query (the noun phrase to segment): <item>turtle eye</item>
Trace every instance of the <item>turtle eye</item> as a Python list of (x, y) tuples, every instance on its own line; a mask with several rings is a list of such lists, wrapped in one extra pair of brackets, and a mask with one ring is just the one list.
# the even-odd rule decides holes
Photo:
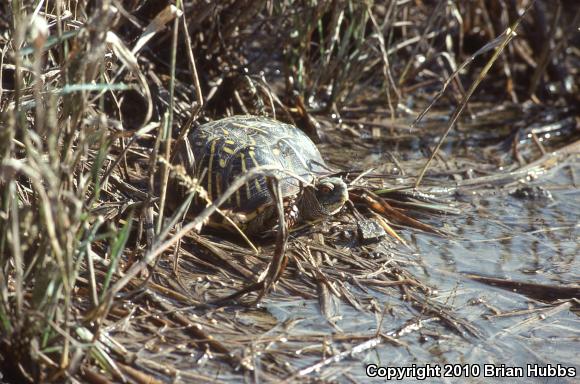
[(332, 188), (328, 185), (323, 185), (318, 188), (318, 189), (320, 193), (325, 194), (329, 194), (332, 190)]

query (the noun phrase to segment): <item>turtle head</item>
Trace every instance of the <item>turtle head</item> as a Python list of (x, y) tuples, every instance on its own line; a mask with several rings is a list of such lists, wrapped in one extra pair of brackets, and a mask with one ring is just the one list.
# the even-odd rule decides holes
[(341, 178), (335, 177), (319, 179), (315, 184), (314, 188), (310, 187), (305, 189), (302, 197), (299, 202), (299, 208), (302, 219), (307, 220), (312, 220), (323, 217), (333, 215), (339, 212), (348, 199), (348, 192), (346, 183)]

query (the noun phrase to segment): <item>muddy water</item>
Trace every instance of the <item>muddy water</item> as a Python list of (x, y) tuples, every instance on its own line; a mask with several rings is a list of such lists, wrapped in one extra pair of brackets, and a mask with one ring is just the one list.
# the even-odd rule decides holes
[[(576, 165), (568, 169), (563, 169), (534, 182), (544, 193), (534, 198), (523, 198), (501, 193), (485, 196), (463, 196), (464, 201), (472, 203), (474, 209), (462, 216), (445, 219), (450, 228), (455, 228), (459, 236), (453, 239), (444, 240), (423, 236), (416, 236), (416, 244), (429, 273), (423, 277), (440, 290), (438, 300), (451, 300), (458, 312), (478, 325), (486, 333), (486, 339), (475, 343), (460, 341), (447, 343), (446, 352), (441, 357), (449, 361), (447, 353), (458, 354), (457, 358), (466, 363), (489, 362), (524, 367), (528, 364), (560, 364), (570, 367), (580, 367), (579, 347), (580, 335), (580, 319), (571, 311), (568, 303), (548, 305), (520, 293), (475, 282), (464, 276), (470, 273), (525, 282), (559, 286), (569, 284), (577, 284), (580, 280), (579, 237), (580, 192), (571, 185), (569, 169), (579, 169)], [(527, 309), (540, 309), (546, 310), (526, 313)]]
[[(449, 306), (460, 317), (472, 323), (481, 333), (480, 337), (451, 331), (437, 321), (431, 321), (416, 308), (398, 298), (371, 291), (366, 292), (369, 300), (386, 309), (384, 319), (372, 313), (362, 313), (343, 303), (338, 303), (340, 317), (332, 327), (321, 314), (316, 300), (288, 301), (274, 295), (264, 304), (268, 311), (280, 321), (292, 322), (294, 335), (327, 334), (330, 340), (344, 334), (374, 335), (379, 327), (384, 334), (399, 329), (410, 321), (409, 313), (426, 320), (421, 329), (399, 338), (402, 346), (384, 342), (376, 347), (353, 355), (337, 363), (328, 364), (316, 371), (320, 377), (345, 382), (367, 382), (366, 368), (374, 363), (377, 367), (410, 367), (404, 382), (412, 382), (425, 371), (412, 368), (425, 368), (427, 364), (434, 369), (426, 382), (499, 382), (512, 375), (524, 375), (510, 382), (576, 382), (580, 376), (580, 320), (577, 314), (578, 306), (569, 300), (549, 301), (511, 289), (504, 289), (469, 279), (468, 274), (546, 285), (563, 286), (580, 283), (580, 192), (575, 185), (574, 175), (579, 174), (579, 164), (572, 161), (531, 182), (506, 188), (484, 188), (458, 191), (447, 196), (450, 202), (457, 201), (464, 203), (462, 215), (422, 219), (453, 233), (448, 239), (406, 230), (400, 232), (412, 246), (412, 251), (401, 251), (396, 257), (420, 280), (437, 291), (429, 300)], [(382, 148), (373, 148), (364, 156), (358, 156), (360, 167), (386, 168)], [(311, 357), (305, 352), (298, 368), (308, 368), (321, 361), (319, 357)], [(355, 341), (328, 350), (329, 355), (354, 348)], [(469, 160), (463, 166), (459, 160), (453, 164), (459, 169), (469, 168), (475, 161)], [(376, 382), (384, 382), (386, 378), (375, 378)], [(418, 157), (417, 151), (406, 158)], [(490, 364), (500, 367), (492, 370)]]

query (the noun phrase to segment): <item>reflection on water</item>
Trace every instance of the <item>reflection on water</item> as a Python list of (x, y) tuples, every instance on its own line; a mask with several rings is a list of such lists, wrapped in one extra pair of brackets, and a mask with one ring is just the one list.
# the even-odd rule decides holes
[[(485, 197), (485, 205), (480, 201), (481, 197), (474, 196), (471, 200), (475, 209), (464, 216), (445, 219), (461, 234), (459, 238), (444, 240), (418, 235), (416, 243), (425, 262), (433, 272), (426, 278), (441, 290), (440, 299), (454, 294), (455, 306), (466, 316), (472, 319), (487, 332), (489, 338), (477, 347), (464, 342), (456, 346), (456, 352), (463, 351), (465, 359), (474, 363), (480, 360), (522, 365), (535, 362), (544, 363), (559, 363), (580, 366), (580, 359), (577, 354), (580, 334), (579, 318), (570, 311), (570, 305), (564, 303), (561, 309), (542, 319), (541, 314), (533, 313), (526, 314), (524, 310), (545, 305), (517, 293), (477, 283), (462, 277), (461, 273), (472, 273), (527, 282), (558, 285), (578, 283), (580, 279), (579, 241), (580, 229), (578, 219), (580, 211), (580, 194), (577, 188), (571, 187), (569, 173), (559, 172), (535, 183), (551, 191), (551, 196), (538, 199), (522, 199), (506, 194), (499, 194)], [(511, 311), (524, 311), (520, 316), (503, 316)]]
[[(480, 339), (451, 332), (438, 323), (426, 323), (421, 330), (399, 338), (403, 345), (381, 344), (376, 348), (359, 354), (338, 364), (331, 365), (320, 371), (321, 377), (345, 382), (345, 376), (366, 383), (365, 366), (371, 363), (381, 366), (405, 366), (431, 364), (503, 364), (507, 367), (525, 367), (529, 364), (575, 367), (578, 377), (580, 370), (579, 342), (580, 338), (580, 318), (573, 312), (575, 303), (563, 300), (559, 303), (546, 304), (516, 292), (476, 282), (464, 276), (470, 273), (492, 277), (507, 278), (517, 281), (550, 285), (579, 284), (580, 192), (573, 185), (572, 174), (579, 171), (576, 163), (548, 174), (534, 183), (538, 188), (521, 191), (507, 190), (487, 190), (458, 194), (456, 198), (472, 207), (461, 215), (432, 219), (432, 224), (441, 224), (455, 236), (447, 239), (405, 231), (404, 235), (413, 242), (418, 252), (406, 256), (409, 262), (407, 266), (420, 280), (437, 289), (437, 293), (429, 299), (451, 306), (460, 316), (476, 325), (485, 335)], [(409, 310), (421, 318), (421, 312), (395, 297), (368, 291), (368, 301), (386, 309), (383, 321), (372, 313), (362, 313), (345, 304), (340, 304), (342, 317), (333, 327), (320, 315), (317, 301), (284, 302), (273, 294), (265, 306), (278, 320), (295, 321), (291, 334), (312, 335), (328, 334), (331, 339), (343, 333), (375, 334), (380, 323), (383, 332), (399, 328), (409, 321)], [(524, 380), (528, 382), (575, 382), (570, 378), (551, 379), (537, 378)], [(300, 363), (307, 367), (319, 361), (318, 357), (310, 358), (305, 350)], [(465, 382), (465, 377), (457, 380), (432, 379), (427, 382)]]

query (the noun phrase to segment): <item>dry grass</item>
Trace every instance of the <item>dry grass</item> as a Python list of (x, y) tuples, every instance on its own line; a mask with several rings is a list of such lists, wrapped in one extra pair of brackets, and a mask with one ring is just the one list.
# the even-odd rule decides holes
[[(225, 380), (292, 381), (311, 376), (328, 363), (327, 333), (290, 337), (293, 324), (281, 324), (253, 306), (238, 313), (235, 306), (220, 308), (206, 304), (244, 287), (266, 269), (274, 247), (261, 245), (258, 254), (235, 243), (187, 231), (202, 225), (202, 218), (181, 230), (180, 215), (168, 207), (180, 204), (167, 188), (174, 140), (180, 141), (192, 124), (207, 117), (264, 110), (280, 119), (294, 122), (313, 136), (337, 135), (322, 128), (332, 121), (341, 127), (374, 124), (369, 115), (386, 122), (391, 135), (439, 134), (424, 126), (396, 125), (418, 115), (416, 106), (431, 101), (442, 88), (438, 106), (466, 104), (468, 97), (516, 103), (528, 101), (560, 108), (580, 104), (578, 34), (580, 13), (574, 1), (562, 1), (552, 10), (548, 1), (447, 2), (393, 1), (375, 4), (357, 1), (189, 1), (172, 5), (163, 1), (105, 2), (15, 1), (0, 3), (0, 362), (5, 381), (50, 382), (167, 381), (176, 376), (186, 381), (217, 381), (219, 371)], [(337, 246), (341, 233), (323, 226), (324, 237), (312, 229), (310, 241), (298, 236), (288, 244), (292, 262), (277, 288), (278, 301), (288, 297), (317, 298), (329, 323), (333, 323), (332, 303), (339, 300), (358, 310), (374, 312), (382, 319), (375, 334), (346, 335), (335, 341), (347, 345), (336, 360), (390, 341), (435, 321), (445, 323), (451, 331), (478, 336), (478, 330), (429, 298), (430, 290), (405, 269), (405, 261), (393, 245), (388, 257), (364, 258), (365, 247), (348, 252)], [(387, 309), (366, 294), (367, 289), (401, 297), (408, 322), (383, 332), (380, 325)], [(511, 42), (487, 75), (482, 70), (499, 43), (482, 48), (514, 26), (520, 10), (531, 7), (516, 31), (521, 37)], [(161, 327), (171, 351), (156, 356), (155, 336)], [(296, 351), (316, 345), (305, 354), (322, 365), (300, 363)], [(481, 81), (478, 92), (464, 90)], [(192, 180), (192, 193), (203, 193)], [(354, 293), (349, 286), (362, 288)]]

